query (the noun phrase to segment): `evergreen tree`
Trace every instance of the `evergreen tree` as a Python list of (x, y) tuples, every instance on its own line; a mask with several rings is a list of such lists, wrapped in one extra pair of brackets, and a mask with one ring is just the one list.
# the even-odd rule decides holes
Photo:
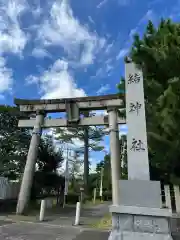
[[(180, 70), (179, 66), (180, 58), (180, 24), (174, 23), (170, 20), (166, 20), (162, 19), (158, 27), (154, 26), (153, 22), (149, 21), (145, 32), (142, 38), (137, 34), (134, 36), (134, 40), (129, 57), (142, 69), (144, 78), (145, 102), (147, 123), (148, 143), (150, 163), (151, 175), (151, 179), (162, 180), (168, 182), (179, 181), (180, 175), (180, 166), (179, 162), (180, 152), (180, 136), (179, 132), (180, 126), (179, 122), (180, 114), (179, 108), (180, 106), (180, 100), (179, 96), (180, 90)], [(119, 87), (122, 92), (122, 82)]]
[(101, 144), (102, 139), (104, 135), (104, 132), (102, 128), (96, 127), (78, 127), (76, 128), (72, 127), (68, 127), (68, 129), (67, 130), (60, 128), (56, 129), (57, 140), (59, 140), (64, 143), (64, 142), (73, 144), (74, 142), (73, 140), (77, 139), (84, 143), (84, 146), (77, 149), (79, 153), (83, 154), (84, 156), (84, 185), (85, 191), (88, 195), (88, 189), (89, 169), (89, 151), (102, 151), (104, 148)]

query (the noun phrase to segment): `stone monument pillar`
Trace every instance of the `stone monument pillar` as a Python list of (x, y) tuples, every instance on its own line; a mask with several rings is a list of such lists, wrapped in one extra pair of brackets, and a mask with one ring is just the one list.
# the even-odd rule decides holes
[(42, 112), (37, 112), (36, 115), (36, 123), (34, 127), (28, 153), (25, 167), (21, 185), (20, 191), (19, 193), (17, 206), (16, 211), (17, 214), (23, 214), (28, 203), (30, 195), (33, 179), (35, 169), (35, 165), (37, 157), (40, 140), (42, 131), (42, 127), (44, 119), (44, 113)]
[(150, 180), (149, 163), (148, 156), (147, 137), (146, 124), (145, 109), (144, 96), (143, 79), (142, 72), (137, 69), (133, 63), (126, 63), (125, 67), (126, 91), (126, 123), (128, 127), (127, 142), (127, 146), (128, 168), (128, 180)]
[[(126, 120), (128, 128), (127, 141), (128, 178), (128, 180), (120, 180), (119, 183), (120, 195), (119, 202), (120, 202), (119, 206), (113, 204), (110, 208), (110, 212), (112, 213), (112, 231), (109, 237), (109, 240), (138, 240), (142, 239), (151, 240), (171, 240), (170, 219), (172, 213), (170, 209), (161, 209), (161, 195), (160, 182), (156, 181), (150, 181), (149, 162), (148, 157), (147, 138), (144, 97), (143, 78), (142, 71), (139, 70), (133, 62), (130, 61), (126, 63), (125, 75), (126, 87)], [(112, 180), (114, 173), (112, 168), (112, 170)], [(113, 189), (114, 185), (112, 185)]]

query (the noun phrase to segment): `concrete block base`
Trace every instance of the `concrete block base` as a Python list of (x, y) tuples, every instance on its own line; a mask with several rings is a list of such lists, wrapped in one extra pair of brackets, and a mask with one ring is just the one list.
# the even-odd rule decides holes
[(117, 206), (111, 206), (110, 211), (112, 214), (112, 230), (108, 240), (144, 240), (142, 239), (151, 240), (172, 240), (170, 226), (170, 217), (172, 216), (172, 212), (169, 210), (163, 209), (132, 206), (124, 206), (121, 205)]
[(156, 234), (144, 233), (128, 232), (119, 233), (111, 232), (110, 236), (109, 236), (108, 240), (173, 240), (171, 236), (166, 234)]

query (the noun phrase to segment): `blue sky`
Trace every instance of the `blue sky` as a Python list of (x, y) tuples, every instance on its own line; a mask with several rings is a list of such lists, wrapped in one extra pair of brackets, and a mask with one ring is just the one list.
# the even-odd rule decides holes
[[(86, 0), (0, 0), (0, 104), (13, 104), (14, 97), (23, 98), (53, 98), (76, 97), (91, 95), (116, 93), (116, 86), (124, 72), (124, 67), (123, 58), (127, 53), (132, 41), (132, 37), (134, 33), (142, 34), (149, 18), (157, 25), (161, 17), (165, 18), (170, 17), (175, 21), (179, 20), (180, 0), (174, 0)], [(105, 145), (108, 145), (108, 138), (105, 138)]]

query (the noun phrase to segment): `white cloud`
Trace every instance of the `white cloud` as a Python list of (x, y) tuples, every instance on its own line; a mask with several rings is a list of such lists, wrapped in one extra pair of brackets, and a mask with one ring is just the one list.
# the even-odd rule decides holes
[(121, 138), (122, 135), (126, 135), (128, 130), (127, 124), (123, 124), (119, 126), (119, 135)]
[(155, 13), (152, 9), (149, 9), (143, 16), (139, 21), (137, 25), (132, 29), (131, 29), (129, 34), (130, 40), (131, 41), (134, 35), (134, 34), (138, 33), (138, 32), (140, 28), (141, 27), (143, 26), (150, 20), (154, 22), (156, 22), (157, 18), (157, 17)]
[(82, 97), (86, 95), (83, 89), (77, 87), (77, 86), (73, 78), (73, 77), (69, 71), (68, 66), (68, 62), (64, 60), (60, 60), (55, 61), (55, 63), (39, 77), (33, 76), (29, 76), (26, 80), (27, 82), (31, 82), (31, 81), (35, 83), (38, 81), (40, 88), (40, 92), (42, 96), (43, 99), (65, 98), (72, 97)]
[(72, 140), (75, 147), (75, 148), (79, 149), (77, 148), (83, 148), (84, 144), (85, 143), (77, 138), (76, 138), (72, 139)]
[(40, 2), (39, 4), (35, 4), (37, 5), (33, 8), (35, 9), (32, 9), (32, 14), (34, 18), (36, 18), (40, 17), (43, 12), (43, 10), (40, 6)]
[(26, 79), (26, 84), (29, 85), (34, 84), (38, 84), (39, 80), (39, 78), (35, 76), (31, 75), (29, 75)]
[(101, 68), (98, 68), (95, 75), (90, 77), (92, 78), (90, 79), (98, 78), (102, 78), (104, 76), (103, 67), (99, 67)]
[(120, 139), (122, 137), (120, 136), (127, 135), (127, 131), (119, 131), (119, 135)]
[[(90, 174), (96, 173), (97, 161), (97, 159), (93, 158), (91, 158), (89, 159), (90, 163), (90, 169), (89, 170)], [(84, 170), (84, 169), (83, 168), (83, 170)], [(82, 172), (83, 172), (83, 171), (82, 170)]]
[(153, 21), (156, 19), (156, 16), (153, 10), (151, 9), (150, 8), (142, 18), (139, 23), (140, 24), (141, 24), (150, 20)]
[(21, 54), (28, 40), (28, 38), (25, 34), (21, 29), (20, 24), (20, 18), (21, 16), (25, 11), (27, 7), (25, 0), (2, 0), (1, 2), (2, 4), (0, 8), (0, 52), (1, 54), (7, 52), (13, 53), (16, 54)]
[(138, 27), (133, 28), (135, 29), (131, 29), (129, 35), (129, 36), (131, 40), (136, 33), (137, 33), (138, 29)]
[(12, 73), (13, 73), (11, 69), (6, 66), (6, 59), (2, 56), (6, 53), (10, 53), (17, 54), (22, 57), (22, 52), (28, 40), (28, 38), (22, 30), (20, 24), (20, 18), (22, 14), (26, 11), (27, 7), (26, 1), (24, 0), (1, 0), (0, 5), (0, 92), (1, 98), (3, 97), (3, 93), (6, 92), (10, 92), (12, 89), (13, 82)]
[(91, 16), (88, 16), (89, 21), (93, 24), (95, 24), (95, 23)]
[(4, 93), (6, 91), (10, 91), (12, 88), (13, 79), (12, 78), (12, 70), (6, 67), (6, 62), (4, 58), (2, 57), (0, 57), (0, 93), (1, 97), (3, 96), (2, 93)]
[(113, 68), (114, 70), (113, 59), (111, 58), (109, 59), (105, 62), (105, 76), (107, 73), (109, 77), (109, 73), (112, 72)]
[(105, 50), (106, 55), (107, 54), (111, 52), (109, 51), (111, 51), (113, 46), (114, 46), (114, 42), (110, 43), (112, 44), (108, 44)]
[(82, 25), (78, 19), (74, 16), (68, 0), (62, 0), (56, 1), (52, 4), (50, 11), (50, 17), (41, 24), (39, 28), (38, 35), (38, 39), (46, 46), (53, 45), (62, 47), (67, 54), (69, 58), (79, 62), (79, 55), (80, 57), (80, 64), (85, 65), (92, 64), (95, 56), (104, 46), (105, 42), (105, 38), (99, 38), (95, 32), (90, 32), (87, 26)]
[(63, 70), (67, 71), (68, 69), (68, 62), (67, 62), (64, 60), (59, 59), (54, 63), (53, 68), (55, 71)]
[(34, 48), (32, 52), (32, 56), (37, 57), (35, 58), (40, 58), (49, 57), (50, 55), (49, 54), (45, 49), (41, 48)]
[[(115, 3), (122, 7), (129, 6), (132, 2), (134, 0), (114, 0), (113, 4), (114, 3)], [(97, 6), (98, 10), (99, 9), (105, 5), (106, 3), (107, 5), (108, 0), (102, 0)]]
[(140, 27), (145, 24), (150, 20), (154, 22), (155, 21), (157, 20), (157, 16), (156, 15), (152, 9), (149, 9), (143, 16), (139, 21), (137, 25), (134, 29), (132, 29), (130, 33), (132, 36), (133, 32), (137, 31), (135, 32), (137, 32)]
[(91, 76), (91, 79), (97, 79), (95, 78), (101, 79), (111, 75), (113, 71), (114, 67), (114, 63), (113, 59), (114, 60), (113, 58), (110, 58), (108, 59), (102, 63), (100, 67), (98, 68), (97, 69), (95, 75)]
[(100, 95), (107, 92), (110, 88), (109, 84), (107, 84), (102, 86), (101, 86), (99, 90), (97, 91), (97, 95)]
[(88, 65), (93, 63), (94, 61), (94, 44), (92, 43), (88, 43), (84, 45), (84, 50), (80, 60), (80, 63), (83, 65)]
[(126, 56), (129, 51), (129, 49), (128, 48), (124, 48), (122, 49), (121, 49), (116, 58), (118, 60), (124, 57), (125, 57), (125, 54)]
[(97, 8), (100, 8), (107, 3), (108, 0), (104, 0), (100, 2), (97, 6)]

